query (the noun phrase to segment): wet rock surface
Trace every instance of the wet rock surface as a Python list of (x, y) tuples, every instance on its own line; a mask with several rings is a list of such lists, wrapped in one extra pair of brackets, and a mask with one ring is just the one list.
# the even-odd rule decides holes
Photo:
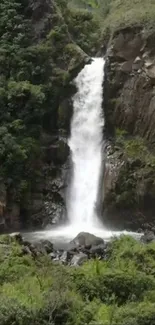
[(144, 243), (146, 243), (155, 242), (155, 233), (152, 231), (147, 230), (143, 233), (145, 234), (141, 237), (141, 241)]
[(29, 254), (35, 257), (41, 254), (49, 256), (54, 263), (59, 263), (65, 265), (75, 266), (79, 266), (88, 260), (93, 258), (97, 258), (102, 259), (106, 258), (106, 254), (108, 245), (108, 243), (105, 243), (103, 239), (92, 234), (83, 232), (76, 236), (74, 240), (69, 243), (64, 245), (64, 250), (61, 244), (61, 249), (56, 247), (51, 241), (47, 240), (36, 240), (32, 242), (23, 239), (20, 233), (12, 234), (13, 238), (19, 242), (22, 247), (23, 254)]
[(94, 245), (98, 245), (103, 243), (103, 239), (99, 237), (97, 237), (94, 235), (86, 232), (82, 232), (78, 234), (71, 242), (71, 244), (75, 244), (77, 247), (81, 246), (88, 247), (88, 248)]
[[(53, 263), (71, 266), (72, 267), (78, 267), (82, 265), (86, 262), (91, 259), (107, 260), (109, 250), (111, 246), (111, 241), (104, 242), (102, 238), (102, 243), (99, 243), (99, 238), (91, 234), (89, 234), (90, 238), (94, 238), (92, 244), (86, 245), (79, 245), (73, 246), (73, 241), (67, 244), (69, 246), (59, 249), (57, 249), (53, 243), (49, 240), (38, 240), (34, 242), (28, 241), (24, 239), (20, 233), (15, 233), (10, 236), (12, 240), (16, 240), (21, 246), (23, 255), (30, 255), (34, 258), (40, 255), (45, 255), (49, 257)], [(140, 240), (144, 245), (155, 241), (155, 230), (153, 229), (151, 230), (146, 230), (144, 234), (141, 234), (137, 240)], [(75, 238), (79, 237), (81, 237), (81, 233)], [(7, 244), (6, 246), (6, 255), (7, 253)], [(96, 237), (96, 246), (95, 243), (95, 237)], [(84, 233), (87, 234), (88, 238), (88, 233)], [(1, 242), (0, 245), (1, 247)]]
[(74, 255), (72, 259), (71, 258), (71, 262), (70, 262), (72, 266), (79, 266), (81, 265), (88, 260), (88, 258), (87, 254), (81, 252), (78, 254)]

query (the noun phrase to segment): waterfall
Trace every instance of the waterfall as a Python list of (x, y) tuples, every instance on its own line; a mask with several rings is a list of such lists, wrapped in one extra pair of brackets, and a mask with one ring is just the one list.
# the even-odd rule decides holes
[[(98, 203), (100, 188), (100, 184), (102, 181), (102, 173), (103, 169), (102, 162), (104, 154), (103, 145), (103, 134), (104, 118), (102, 110), (103, 87), (104, 73), (104, 67), (105, 61), (101, 58), (94, 58), (91, 64), (85, 66), (84, 68), (75, 79), (75, 83), (77, 88), (77, 92), (73, 98), (73, 102), (74, 110), (71, 125), (71, 135), (69, 141), (69, 146), (70, 146), (73, 171), (67, 201), (67, 209), (69, 221), (69, 224), (53, 229), (34, 233), (37, 238), (43, 239), (47, 238), (58, 243), (62, 241), (62, 243), (67, 242), (74, 238), (79, 232), (84, 231), (100, 236), (105, 239), (110, 239), (113, 235), (118, 236), (121, 234), (129, 234), (125, 231), (121, 232), (113, 232), (105, 229), (100, 223), (97, 217), (96, 207)], [(129, 233), (130, 235), (137, 236), (137, 234)]]
[(68, 201), (67, 206), (70, 225), (81, 230), (87, 230), (87, 231), (97, 225), (96, 204), (97, 206), (98, 193), (102, 163), (103, 150), (102, 145), (103, 141), (102, 137), (103, 133), (104, 119), (102, 109), (103, 88), (104, 68), (104, 62), (103, 58), (94, 58), (91, 64), (86, 65), (76, 78), (75, 83), (77, 88), (77, 92), (73, 98), (73, 106), (74, 110), (71, 125), (71, 135), (69, 141), (69, 145), (71, 152), (71, 156), (73, 168), (73, 173), (69, 191)]

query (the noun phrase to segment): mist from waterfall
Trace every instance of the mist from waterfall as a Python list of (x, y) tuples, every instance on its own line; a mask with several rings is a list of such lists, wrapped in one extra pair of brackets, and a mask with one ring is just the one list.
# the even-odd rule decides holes
[(91, 231), (89, 230), (98, 225), (99, 222), (97, 218), (96, 209), (102, 164), (103, 152), (103, 133), (104, 119), (102, 107), (104, 70), (104, 62), (103, 58), (94, 58), (91, 64), (87, 64), (75, 79), (75, 83), (77, 88), (77, 92), (73, 98), (73, 116), (71, 124), (71, 135), (69, 141), (69, 145), (71, 152), (72, 166), (73, 170), (68, 199), (67, 204), (69, 222), (75, 229)]

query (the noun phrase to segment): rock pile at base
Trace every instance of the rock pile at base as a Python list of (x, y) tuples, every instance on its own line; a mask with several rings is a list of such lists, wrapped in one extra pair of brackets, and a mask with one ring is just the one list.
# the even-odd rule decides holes
[[(22, 247), (23, 254), (29, 254), (35, 258), (40, 255), (45, 255), (49, 256), (54, 263), (58, 263), (71, 266), (80, 266), (86, 261), (91, 259), (95, 259), (106, 260), (107, 258), (110, 242), (106, 242), (101, 238), (89, 233), (81, 232), (71, 241), (65, 249), (55, 249), (54, 244), (47, 240), (40, 240), (34, 243), (25, 240), (20, 233), (16, 233), (11, 235)], [(145, 244), (152, 241), (155, 241), (155, 236), (153, 232), (147, 232), (141, 236), (140, 241)]]

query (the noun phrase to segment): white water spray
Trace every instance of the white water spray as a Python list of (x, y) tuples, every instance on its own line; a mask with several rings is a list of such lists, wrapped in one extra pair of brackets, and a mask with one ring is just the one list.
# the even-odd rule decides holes
[[(121, 234), (129, 234), (125, 231), (121, 232), (114, 232), (104, 229), (97, 218), (96, 209), (96, 205), (98, 200), (99, 184), (101, 175), (102, 167), (103, 150), (102, 145), (102, 134), (104, 123), (104, 117), (102, 113), (103, 84), (104, 72), (104, 60), (101, 58), (97, 58), (90, 64), (85, 66), (83, 70), (79, 74), (75, 80), (76, 85), (78, 90), (73, 99), (74, 112), (71, 127), (71, 136), (69, 140), (69, 144), (71, 151), (73, 167), (73, 173), (71, 181), (67, 203), (67, 207), (69, 220), (69, 225), (59, 227), (55, 229), (48, 230), (37, 232), (30, 234), (26, 234), (26, 238), (41, 239), (49, 239), (55, 242), (67, 242), (74, 238), (79, 232), (84, 231), (89, 232), (108, 240), (114, 235), (118, 236)], [(136, 237), (140, 235), (133, 233), (128, 233)]]
[(104, 118), (102, 112), (103, 84), (104, 72), (104, 60), (101, 58), (96, 58), (81, 71), (75, 80), (75, 83), (77, 87), (77, 92), (73, 99), (73, 105), (74, 111), (71, 126), (71, 136), (69, 140), (69, 144), (71, 151), (73, 167), (73, 174), (69, 193), (68, 204), (68, 217), (71, 225), (76, 228), (80, 229), (81, 231), (85, 230), (89, 231), (90, 229), (98, 224), (95, 210), (97, 202), (99, 185), (102, 163), (103, 150), (102, 149), (102, 137), (104, 122)]

